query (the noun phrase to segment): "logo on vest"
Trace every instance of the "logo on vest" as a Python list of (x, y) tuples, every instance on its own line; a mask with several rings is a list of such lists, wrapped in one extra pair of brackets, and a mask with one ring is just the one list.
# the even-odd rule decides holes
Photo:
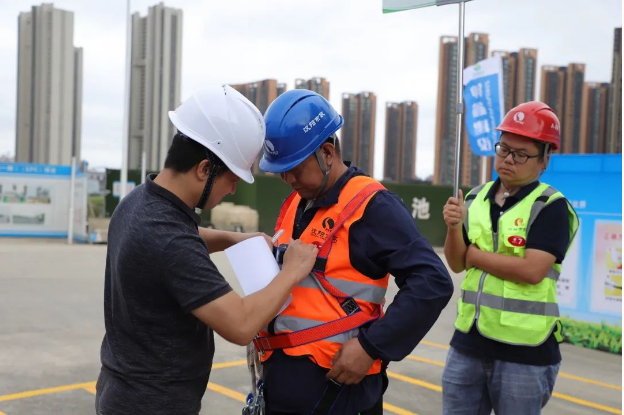
[(526, 241), (523, 237), (519, 236), (511, 236), (508, 238), (508, 242), (512, 245), (517, 247), (521, 247), (525, 246), (526, 242)]
[[(311, 229), (310, 234), (314, 237), (318, 238), (323, 241), (327, 240), (327, 239), (331, 232), (331, 228), (335, 226), (334, 220), (328, 217), (323, 220), (322, 225), (325, 229), (324, 230), (313, 228)], [(332, 238), (332, 243), (336, 243), (338, 239), (335, 235)], [(312, 242), (316, 244), (317, 242)]]
[(327, 230), (332, 230), (335, 225), (335, 223), (333, 219), (329, 217), (325, 217), (322, 222), (322, 226)]
[(524, 223), (524, 219), (522, 218), (516, 218), (514, 222), (515, 226), (519, 227), (523, 225)]

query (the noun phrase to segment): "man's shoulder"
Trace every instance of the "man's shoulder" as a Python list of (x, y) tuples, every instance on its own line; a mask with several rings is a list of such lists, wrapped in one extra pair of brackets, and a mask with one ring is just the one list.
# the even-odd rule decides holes
[(152, 195), (148, 192), (137, 188), (137, 193), (131, 192), (116, 209), (111, 219), (110, 228), (116, 234), (124, 238), (131, 238), (152, 246), (161, 245), (180, 235), (197, 234), (195, 223), (183, 212), (167, 200)]

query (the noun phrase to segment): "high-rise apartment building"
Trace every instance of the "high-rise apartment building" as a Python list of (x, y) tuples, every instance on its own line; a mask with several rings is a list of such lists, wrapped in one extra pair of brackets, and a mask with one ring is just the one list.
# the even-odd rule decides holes
[(330, 83), (326, 78), (319, 77), (315, 77), (308, 80), (302, 79), (295, 79), (295, 89), (306, 89), (311, 90), (317, 93), (322, 96), (329, 101)]
[(278, 83), (275, 79), (267, 79), (244, 84), (230, 85), (237, 90), (254, 104), (263, 115), (271, 103), (281, 94), (286, 91), (286, 84), (282, 83)]
[(287, 91), (287, 84), (285, 83), (277, 83), (277, 96), (279, 96), (285, 92)]
[(566, 84), (567, 67), (563, 66), (543, 65), (541, 69), (540, 101), (551, 107), (559, 118), (561, 123), (561, 128), (560, 133), (563, 134), (564, 127), (563, 123), (565, 98)]
[(417, 102), (407, 101), (402, 103), (386, 103), (385, 143), (384, 172), (384, 180), (403, 182), (411, 181), (416, 179), (415, 169), (416, 163), (417, 130), (418, 108)]
[(517, 52), (499, 51), (493, 51), (491, 56), (499, 56), (502, 58), (503, 75), (504, 104), (505, 112), (522, 103), (535, 100), (537, 49), (523, 48)]
[[(466, 131), (464, 127), (462, 142), (462, 151), (460, 165), (460, 184), (463, 186), (472, 187), (481, 183), (481, 166), (483, 162), (487, 163), (487, 159), (473, 154)], [(465, 63), (465, 67), (473, 65), (482, 60), (488, 57), (489, 38), (487, 34), (477, 33), (470, 33), (466, 39)], [(454, 163), (449, 168), (454, 169)]]
[(146, 152), (146, 170), (159, 170), (164, 164), (168, 149), (176, 131), (167, 114), (180, 104), (181, 84), (182, 30), (182, 10), (166, 7), (160, 3), (149, 8), (147, 16), (141, 17), (139, 13), (134, 13), (131, 18), (132, 42), (131, 55), (130, 108), (128, 154), (128, 169), (140, 169), (142, 153)]
[(340, 139), (343, 159), (351, 162), (371, 176), (374, 172), (374, 146), (376, 118), (376, 95), (371, 92), (362, 92), (358, 94), (343, 94), (342, 101), (342, 114), (344, 118), (344, 125), (340, 132)]
[(606, 153), (608, 123), (607, 122), (609, 100), (609, 95), (610, 83), (602, 83), (586, 82), (583, 89), (582, 108), (582, 115), (580, 127), (580, 149), (579, 153)]
[[(285, 83), (279, 83), (274, 79), (266, 79), (258, 81), (244, 84), (236, 84), (231, 86), (242, 94), (254, 104), (263, 115), (269, 106), (276, 98), (287, 90), (287, 87)], [(260, 154), (257, 159), (252, 168), (253, 173), (259, 173), (259, 160), (263, 154)]]
[(622, 28), (615, 28), (614, 35), (613, 51), (612, 74), (608, 114), (608, 126), (606, 152), (611, 153), (622, 153)]
[(582, 149), (581, 140), (581, 134), (582, 102), (584, 83), (585, 65), (578, 63), (572, 63), (568, 65), (566, 75), (566, 87), (564, 101), (564, 114), (562, 122), (563, 124), (561, 153), (580, 153)]
[(514, 106), (516, 106), (522, 103), (533, 101), (535, 100), (535, 91), (537, 67), (537, 49), (521, 48), (517, 55), (517, 76)]
[[(458, 42), (456, 37), (450, 36), (443, 36), (440, 40), (438, 96), (436, 127), (436, 153), (433, 184), (440, 184), (449, 185), (453, 184), (455, 160), (457, 91)], [(461, 186), (474, 186), (480, 182), (480, 177), (482, 158), (472, 153), (465, 131), (462, 137), (460, 160), (460, 174), (459, 181)], [(481, 60), (486, 59), (488, 55), (489, 39), (487, 34), (471, 33), (466, 39), (464, 67), (476, 64)]]
[(457, 89), (458, 41), (456, 36), (442, 36), (440, 40), (438, 88), (436, 123), (435, 159), (433, 183), (448, 185), (453, 184), (457, 117), (456, 119)]
[(230, 85), (253, 103), (263, 115), (265, 113), (268, 107), (276, 98), (287, 90), (286, 83), (279, 83), (274, 79), (267, 79), (244, 84), (236, 84)]
[(500, 56), (502, 61), (503, 77), (503, 84), (504, 106), (505, 112), (509, 111), (514, 106), (515, 100), (517, 65), (518, 54), (514, 52), (502, 51), (492, 51), (492, 57)]
[(74, 28), (74, 13), (56, 8), (51, 4), (43, 4), (39, 6), (33, 6), (30, 12), (19, 13), (18, 22), (18, 65), (17, 96), (16, 145), (15, 161), (22, 162), (69, 165), (73, 155), (79, 161), (81, 157), (82, 60), (83, 50), (73, 46)]

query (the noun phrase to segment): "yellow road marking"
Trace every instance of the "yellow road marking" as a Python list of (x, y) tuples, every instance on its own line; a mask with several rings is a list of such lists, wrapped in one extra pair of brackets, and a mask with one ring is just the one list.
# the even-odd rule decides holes
[[(565, 378), (599, 386), (612, 389), (621, 391), (623, 387), (616, 385), (607, 383), (599, 381), (570, 374), (566, 372), (559, 372), (559, 376)], [(442, 361), (434, 360), (412, 355), (408, 355), (407, 358), (413, 360), (441, 367), (444, 367), (445, 363)]]
[(421, 344), (438, 348), (445, 350), (447, 350), (451, 347), (449, 345), (441, 344), (428, 341), (424, 340), (421, 340), (419, 344)]
[(245, 403), (246, 401), (246, 395), (236, 391), (214, 383), (210, 381), (207, 386), (207, 389), (224, 395), (238, 401)]
[[(96, 382), (81, 383), (50, 388), (29, 391), (7, 395), (0, 396), (0, 402), (8, 401), (43, 395), (72, 390), (82, 389), (94, 394), (96, 393), (95, 386)], [(622, 410), (602, 405), (556, 392), (554, 392), (553, 396), (570, 402), (615, 414), (622, 414)], [(442, 391), (442, 387), (431, 383), (389, 371), (388, 376), (402, 381), (429, 389), (438, 392)], [(209, 382), (206, 388), (224, 395), (240, 402), (246, 402), (246, 395), (220, 385)], [(560, 376), (579, 381), (617, 390), (622, 390), (621, 386), (614, 385), (561, 372)], [(392, 413), (400, 415), (417, 415), (414, 413), (388, 403), (384, 403), (384, 409)], [(246, 360), (234, 361), (214, 364), (211, 368), (218, 369), (246, 365)], [(411, 355), (407, 355), (409, 359), (441, 367), (444, 367), (444, 362)], [(421, 340), (421, 344), (427, 345), (444, 349), (448, 349), (448, 346)], [(0, 415), (6, 415), (1, 410)]]
[[(220, 385), (209, 382), (208, 389), (244, 403), (246, 402), (246, 395)], [(384, 402), (383, 405), (384, 409), (392, 413), (399, 415), (418, 415), (417, 413), (409, 411), (391, 404)], [(231, 367), (245, 365), (248, 363), (245, 359), (240, 361), (236, 361), (217, 364), (213, 364), (213, 369)]]
[(240, 360), (238, 361), (227, 362), (221, 363), (213, 364), (211, 369), (217, 369), (233, 367), (237, 366), (246, 365), (248, 361), (244, 360)]
[(92, 382), (88, 385), (90, 386), (84, 386), (86, 387), (82, 388), (88, 392), (92, 393), (94, 396), (96, 393), (96, 382)]
[(581, 382), (582, 382), (616, 390), (622, 390), (621, 386), (611, 384), (582, 377), (574, 375), (564, 372), (559, 372), (559, 376), (566, 378), (575, 380)]
[(437, 366), (441, 367), (445, 367), (445, 363), (441, 361), (424, 358), (417, 356), (412, 355), (408, 355), (407, 357), (408, 359), (417, 361)]
[[(622, 410), (610, 407), (593, 402), (573, 397), (572, 396), (556, 392), (552, 392), (554, 397), (584, 406), (590, 407), (596, 409), (615, 414), (622, 414)], [(441, 393), (442, 388), (439, 386), (403, 375), (398, 374), (388, 371), (387, 373), (389, 377), (394, 378), (409, 383), (427, 388)], [(434, 361), (437, 365), (441, 364), (444, 365), (443, 362), (438, 361)], [(424, 361), (419, 359), (413, 359), (417, 360)], [(429, 360), (428, 358), (423, 360)]]
[(387, 375), (391, 378), (393, 378), (409, 383), (423, 387), (438, 392), (442, 392), (442, 387), (431, 383), (416, 379), (403, 375), (389, 371), (387, 371)]
[(20, 399), (37, 396), (72, 390), (80, 389), (84, 389), (93, 387), (94, 382), (89, 382), (85, 383), (75, 384), (63, 386), (29, 391), (13, 394), (8, 395), (0, 396), (0, 402), (15, 400)]
[(417, 413), (406, 410), (384, 402), (383, 405), (383, 409), (389, 412), (394, 413), (400, 415), (418, 415)]
[(615, 414), (622, 414), (622, 410), (602, 405), (592, 402), (577, 398), (567, 395), (556, 392), (553, 392), (553, 396), (557, 397), (557, 398), (572, 402), (580, 405), (590, 407), (596, 409), (603, 410), (603, 411)]

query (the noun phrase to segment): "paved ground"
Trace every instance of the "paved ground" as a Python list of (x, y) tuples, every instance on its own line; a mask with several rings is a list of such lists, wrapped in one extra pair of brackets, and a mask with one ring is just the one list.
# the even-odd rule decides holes
[[(99, 371), (99, 348), (103, 333), (102, 300), (105, 246), (67, 246), (59, 241), (39, 241), (0, 239), (0, 415), (93, 414), (94, 382)], [(622, 414), (622, 357), (563, 344), (564, 359), (553, 397), (544, 414)], [(386, 395), (386, 414), (441, 414), (440, 379), (453, 324), (455, 305), (449, 305), (438, 323), (423, 342), (402, 362), (390, 364), (391, 385)], [(248, 387), (247, 369), (243, 362), (245, 350), (218, 338), (215, 364), (201, 414), (240, 414), (241, 406)], [(217, 254), (214, 259), (228, 272), (222, 256)], [(389, 290), (390, 301), (396, 290)]]

